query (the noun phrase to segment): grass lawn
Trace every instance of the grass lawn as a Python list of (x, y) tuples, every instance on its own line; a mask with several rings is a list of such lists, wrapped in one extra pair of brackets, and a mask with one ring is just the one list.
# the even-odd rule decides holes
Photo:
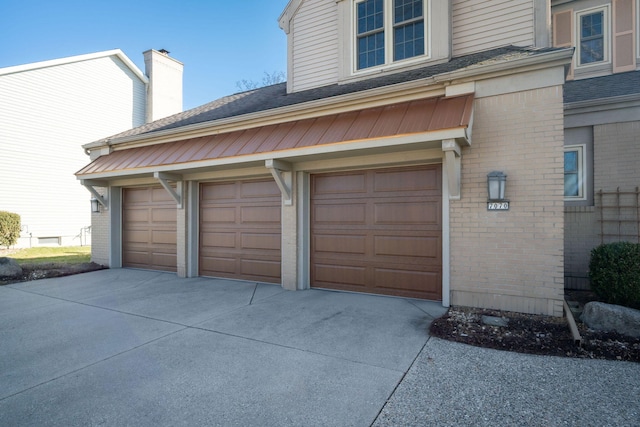
[(74, 246), (72, 247), (41, 247), (21, 249), (11, 254), (10, 257), (16, 260), (20, 265), (33, 264), (53, 263), (58, 264), (80, 264), (90, 262), (91, 254), (91, 246)]

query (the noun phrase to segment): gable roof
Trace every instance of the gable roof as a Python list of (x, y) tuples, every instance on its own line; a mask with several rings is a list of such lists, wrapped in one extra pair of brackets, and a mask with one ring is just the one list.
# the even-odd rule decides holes
[(112, 56), (116, 57), (122, 62), (141, 80), (145, 83), (148, 83), (148, 79), (140, 69), (119, 49), (111, 50), (62, 58), (26, 64), (2, 68), (0, 68), (0, 76), (18, 73), (40, 69), (58, 66), (79, 62), (92, 60)]
[(636, 95), (640, 96), (640, 71), (630, 71), (630, 72), (608, 75), (607, 76), (576, 80), (566, 82), (564, 86), (564, 102), (569, 103), (587, 101), (632, 95)]
[(530, 48), (506, 46), (487, 51), (451, 59), (447, 62), (344, 84), (335, 84), (292, 93), (286, 93), (286, 83), (282, 83), (228, 96), (203, 105), (144, 125), (95, 142), (84, 145), (84, 148), (96, 147), (115, 142), (119, 139), (138, 136), (142, 139), (146, 136), (151, 137), (154, 133), (187, 127), (193, 125), (265, 111), (369, 90), (416, 80), (426, 79), (440, 75), (493, 64), (497, 64), (563, 50), (563, 48)]

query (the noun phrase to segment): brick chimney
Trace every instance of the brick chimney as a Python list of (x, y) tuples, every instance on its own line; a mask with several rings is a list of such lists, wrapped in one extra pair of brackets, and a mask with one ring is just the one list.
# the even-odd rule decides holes
[(183, 64), (169, 56), (169, 51), (162, 49), (158, 51), (152, 49), (147, 51), (143, 52), (145, 65), (145, 73), (149, 79), (149, 84), (147, 89), (146, 122), (151, 122), (168, 116), (183, 111), (183, 97), (182, 93), (183, 81)]

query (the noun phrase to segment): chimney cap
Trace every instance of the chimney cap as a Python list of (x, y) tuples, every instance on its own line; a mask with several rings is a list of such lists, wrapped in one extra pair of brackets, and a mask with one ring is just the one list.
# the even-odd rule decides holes
[(165, 55), (168, 55), (170, 52), (168, 50), (164, 49), (159, 49), (159, 52)]

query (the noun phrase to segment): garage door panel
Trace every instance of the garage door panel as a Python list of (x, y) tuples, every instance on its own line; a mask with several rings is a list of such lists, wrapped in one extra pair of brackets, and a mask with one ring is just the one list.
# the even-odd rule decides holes
[(317, 264), (314, 269), (313, 282), (322, 286), (340, 284), (338, 285), (356, 286), (360, 288), (364, 288), (367, 282), (366, 266), (350, 266), (326, 264)]
[(280, 282), (281, 266), (280, 262), (281, 230), (281, 194), (274, 180), (237, 181), (232, 183), (202, 183), (200, 189), (200, 275), (270, 282)]
[(207, 275), (202, 272), (209, 272), (224, 273), (230, 275), (234, 273), (237, 269), (237, 263), (235, 258), (229, 258), (213, 257), (201, 256), (200, 260), (200, 264), (201, 275)]
[(344, 204), (326, 204), (316, 205), (314, 209), (314, 222), (317, 224), (327, 223), (334, 224), (366, 224), (366, 215), (367, 205), (364, 203), (346, 203)]
[(136, 243), (146, 245), (149, 241), (149, 234), (148, 230), (144, 230), (138, 231), (129, 229), (129, 231), (123, 234), (123, 243), (135, 244)]
[(200, 237), (201, 241), (201, 246), (204, 247), (229, 248), (236, 248), (236, 233), (225, 233), (219, 232), (215, 233), (209, 232), (203, 232)]
[(281, 244), (281, 235), (278, 233), (267, 234), (263, 233), (259, 234), (255, 233), (242, 233), (241, 238), (241, 248), (248, 250), (254, 249), (263, 250), (279, 251)]
[(140, 209), (130, 209), (126, 211), (122, 221), (126, 221), (128, 224), (141, 223), (147, 224), (149, 221), (149, 209), (145, 207), (146, 208)]
[[(360, 171), (348, 173), (311, 175), (311, 286), (441, 300), (442, 254), (442, 239), (441, 164), (418, 167)], [(348, 176), (348, 185), (343, 184)]]
[(315, 250), (318, 255), (324, 252), (329, 253), (358, 254), (363, 255), (366, 250), (366, 236), (360, 235), (316, 235), (313, 237)]
[(267, 277), (275, 280), (280, 278), (281, 270), (280, 262), (250, 259), (243, 259), (241, 262), (241, 270), (243, 275), (247, 277)]
[(176, 241), (175, 231), (161, 230), (154, 230), (151, 234), (151, 241), (154, 245), (165, 244), (170, 245), (174, 245)]
[(432, 299), (438, 297), (441, 293), (441, 274), (434, 272), (414, 271), (398, 270), (378, 268), (374, 270), (375, 286), (380, 293), (391, 294), (410, 297), (416, 297), (420, 295), (427, 295), (432, 297)]
[(236, 198), (236, 183), (218, 183), (214, 186), (201, 186), (201, 196), (203, 200), (212, 200), (214, 199), (218, 201), (228, 199), (232, 200)]
[(317, 197), (324, 194), (332, 196), (336, 194), (336, 189), (339, 189), (340, 193), (366, 193), (366, 176), (359, 174), (347, 173), (349, 174), (336, 174), (320, 176), (316, 176), (313, 187), (313, 192)]
[[(156, 203), (160, 202), (175, 203), (175, 202), (170, 194), (163, 188), (159, 187), (160, 188), (154, 188), (152, 191), (151, 196), (151, 200), (149, 201)], [(173, 188), (175, 189), (175, 185)]]
[(201, 221), (205, 223), (221, 223), (234, 224), (236, 221), (236, 216), (237, 216), (235, 207), (209, 207), (205, 210), (202, 210)]
[(280, 197), (281, 194), (279, 189), (273, 181), (249, 181), (247, 182), (240, 182), (240, 191), (239, 195), (240, 199), (252, 198), (275, 197)]
[(255, 206), (247, 206), (241, 208), (240, 216), (242, 224), (251, 223), (257, 223), (261, 224), (265, 223), (280, 224), (281, 218), (280, 206), (257, 205)]
[(123, 188), (122, 231), (122, 266), (167, 271), (176, 271), (177, 260), (176, 255), (176, 248), (177, 230), (176, 221), (177, 215), (175, 202), (167, 192), (160, 187)]
[(410, 192), (432, 190), (439, 192), (441, 187), (440, 176), (434, 168), (430, 170), (416, 170), (408, 172), (395, 170), (391, 171), (376, 171), (373, 176), (374, 182), (374, 192)]
[(376, 236), (374, 239), (374, 254), (380, 256), (391, 256), (409, 258), (409, 259), (418, 258), (416, 262), (420, 262), (420, 258), (438, 258), (440, 253), (439, 244), (441, 239), (437, 238), (431, 238), (423, 236), (419, 237), (399, 236)]
[(158, 209), (152, 209), (150, 213), (152, 220), (155, 224), (168, 223), (173, 228), (177, 218), (176, 206), (171, 207)]
[(424, 202), (396, 203), (389, 203), (385, 202), (373, 204), (374, 210), (374, 224), (403, 225), (415, 225), (429, 223), (439, 223), (440, 214), (439, 213), (439, 204), (426, 204)]

